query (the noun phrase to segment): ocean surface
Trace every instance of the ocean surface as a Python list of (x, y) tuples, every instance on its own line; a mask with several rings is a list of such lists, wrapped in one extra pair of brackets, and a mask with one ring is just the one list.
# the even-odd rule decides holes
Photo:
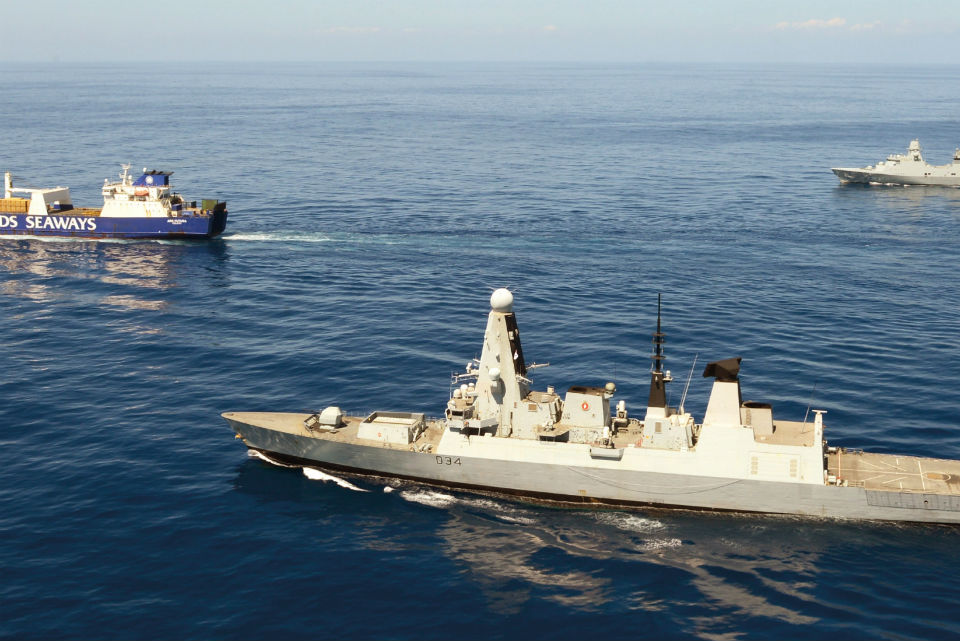
[(823, 408), (830, 445), (960, 459), (960, 189), (841, 186), (829, 167), (872, 164), (919, 137), (928, 161), (943, 165), (960, 143), (960, 67), (460, 64), (100, 65), (6, 63), (0, 69), (1, 170), (10, 170), (20, 186), (70, 186), (76, 205), (99, 205), (102, 179), (116, 177), (122, 163), (176, 171), (172, 181), (186, 197), (228, 200), (228, 231), (211, 243), (0, 240), (0, 637), (20, 639), (768, 639), (917, 639), (960, 637), (960, 528), (649, 510), (565, 509), (386, 480), (311, 475), (251, 458), (218, 414), (230, 410), (414, 410), (441, 415), (452, 372), (479, 353), (490, 292), (512, 287), (527, 360), (552, 364), (535, 372), (535, 388), (616, 383), (629, 411), (640, 414), (646, 401), (657, 296), (661, 292), (672, 403), (677, 403), (696, 357), (686, 408), (702, 419), (710, 387), (701, 369), (710, 360), (742, 355), (743, 398), (771, 403), (780, 418), (801, 421), (808, 407)]

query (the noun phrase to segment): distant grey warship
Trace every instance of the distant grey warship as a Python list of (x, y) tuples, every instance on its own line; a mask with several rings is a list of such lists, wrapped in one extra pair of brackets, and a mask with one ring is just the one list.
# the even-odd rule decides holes
[(702, 376), (715, 379), (703, 421), (699, 424), (683, 408), (686, 390), (677, 408), (666, 405), (665, 385), (673, 379), (662, 367), (664, 338), (658, 310), (649, 398), (642, 417), (629, 416), (624, 399), (612, 404), (616, 385), (572, 386), (562, 396), (550, 385), (543, 391), (532, 390), (531, 371), (544, 365), (525, 364), (511, 291), (500, 289), (493, 292), (480, 358), (469, 361), (463, 373), (454, 374), (444, 418), (428, 419), (422, 413), (375, 411), (365, 416), (346, 416), (334, 405), (318, 413), (228, 412), (221, 414), (248, 448), (276, 463), (407, 479), (469, 490), (502, 493), (570, 503), (595, 503), (891, 521), (960, 523), (960, 461), (871, 453), (828, 446), (823, 437), (823, 410), (814, 410), (811, 422), (774, 420), (770, 404), (741, 400), (740, 357), (708, 363)]
[(832, 168), (833, 172), (844, 182), (858, 183), (914, 185), (960, 186), (960, 148), (957, 149), (950, 164), (935, 166), (929, 164), (923, 160), (919, 140), (913, 139), (910, 144), (906, 154), (893, 154), (876, 164), (862, 168)]

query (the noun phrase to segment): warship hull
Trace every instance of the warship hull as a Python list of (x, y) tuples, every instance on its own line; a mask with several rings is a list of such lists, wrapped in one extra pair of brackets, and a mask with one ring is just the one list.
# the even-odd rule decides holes
[(960, 187), (960, 176), (926, 175), (903, 175), (872, 172), (859, 169), (833, 168), (832, 170), (840, 180), (846, 183), (873, 184), (913, 185), (930, 186), (947, 186)]
[(939, 186), (960, 186), (960, 148), (956, 151), (952, 163), (944, 165), (931, 165), (923, 160), (919, 139), (913, 139), (909, 145), (906, 154), (892, 154), (885, 160), (866, 167), (848, 167), (832, 168), (833, 173), (843, 182), (849, 183)]
[[(862, 453), (847, 454), (849, 471), (842, 470), (841, 452), (832, 454), (832, 470), (852, 476), (853, 485), (792, 483), (697, 475), (694, 465), (687, 474), (641, 470), (642, 448), (626, 448), (618, 457), (599, 456), (589, 445), (553, 443), (557, 455), (533, 462), (512, 458), (492, 458), (498, 450), (492, 440), (476, 436), (459, 438), (452, 447), (443, 444), (435, 451), (343, 440), (303, 430), (302, 434), (277, 429), (276, 420), (286, 420), (290, 425), (308, 418), (309, 414), (251, 413), (224, 413), (229, 426), (249, 448), (281, 463), (391, 478), (400, 478), (471, 491), (492, 492), (554, 502), (635, 507), (677, 508), (706, 511), (773, 514), (820, 518), (960, 524), (960, 496), (948, 481), (960, 478), (960, 462), (876, 454), (864, 464)], [(920, 469), (920, 483), (915, 490), (903, 488), (903, 481), (914, 474), (913, 465)], [(924, 473), (931, 487), (938, 478), (943, 486), (922, 491)]]
[(543, 391), (531, 389), (530, 371), (547, 364), (525, 363), (511, 291), (500, 288), (492, 293), (481, 355), (451, 377), (450, 395), (442, 418), (427, 419), (425, 413), (376, 411), (363, 416), (347, 416), (335, 405), (316, 413), (266, 412), (225, 412), (221, 416), (250, 450), (278, 463), (323, 468), (559, 502), (769, 514), (816, 518), (960, 524), (960, 461), (864, 452), (826, 446), (822, 409), (812, 409), (813, 421), (775, 420), (771, 403), (742, 400), (739, 356), (708, 363), (702, 376), (714, 379), (704, 418), (699, 424), (680, 406), (667, 406), (664, 386), (674, 378), (662, 368), (664, 335), (658, 308), (649, 399), (642, 419), (630, 416), (624, 399), (612, 404), (617, 385), (611, 381), (602, 386), (573, 385), (561, 396), (551, 384)]

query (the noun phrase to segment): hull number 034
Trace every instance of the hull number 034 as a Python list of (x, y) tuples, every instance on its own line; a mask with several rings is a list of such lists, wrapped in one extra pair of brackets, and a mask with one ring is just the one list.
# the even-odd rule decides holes
[(439, 465), (455, 465), (460, 466), (461, 462), (460, 457), (440, 456), (436, 456), (436, 463)]

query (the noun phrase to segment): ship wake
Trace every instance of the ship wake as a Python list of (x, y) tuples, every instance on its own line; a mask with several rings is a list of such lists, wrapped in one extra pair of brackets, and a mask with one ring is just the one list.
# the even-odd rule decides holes
[(369, 492), (369, 490), (358, 487), (349, 482), (344, 479), (323, 472), (314, 468), (304, 467), (303, 472), (308, 479), (326, 482), (331, 481), (335, 483), (339, 486), (351, 490), (361, 492)]
[(247, 233), (232, 233), (220, 235), (223, 240), (231, 242), (235, 241), (248, 242), (293, 242), (310, 243), (333, 242), (334, 239), (324, 234), (315, 232), (311, 233), (307, 232), (303, 233), (289, 232), (249, 232)]
[(535, 519), (525, 515), (522, 511), (510, 506), (488, 498), (460, 497), (433, 490), (418, 489), (401, 491), (399, 496), (408, 501), (440, 509), (445, 509), (455, 506), (459, 506), (478, 509), (503, 521), (525, 525), (535, 524)]
[(295, 468), (300, 466), (288, 464), (278, 461), (259, 451), (251, 449), (247, 449), (248, 457), (257, 458), (265, 462), (279, 467), (290, 468)]
[(665, 527), (663, 523), (657, 520), (646, 518), (633, 514), (621, 512), (602, 512), (595, 515), (596, 520), (603, 524), (610, 525), (618, 529), (630, 532), (645, 533), (663, 529)]

